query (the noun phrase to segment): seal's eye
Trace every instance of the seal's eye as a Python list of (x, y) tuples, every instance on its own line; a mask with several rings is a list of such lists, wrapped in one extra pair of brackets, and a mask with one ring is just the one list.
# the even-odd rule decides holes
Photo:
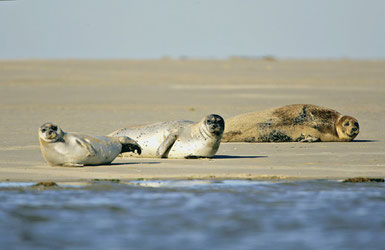
[(57, 130), (57, 126), (52, 126), (51, 129), (55, 131)]
[(358, 129), (359, 125), (358, 122), (355, 122), (354, 124)]
[(349, 126), (349, 122), (347, 122), (343, 125), (345, 126)]
[(45, 127), (44, 129), (41, 130), (44, 134), (46, 131)]

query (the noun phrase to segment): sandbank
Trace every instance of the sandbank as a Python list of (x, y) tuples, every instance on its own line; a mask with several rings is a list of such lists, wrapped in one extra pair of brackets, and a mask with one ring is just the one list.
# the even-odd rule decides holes
[[(0, 61), (0, 181), (21, 182), (55, 181), (68, 182), (107, 179), (133, 180), (140, 179), (295, 179), (326, 179), (335, 180), (361, 176), (370, 177), (385, 177), (385, 61), (323, 60), (273, 60), (234, 58), (226, 60), (174, 60), (165, 58), (158, 60), (18, 60)], [(243, 113), (271, 108), (292, 103), (308, 103), (332, 108), (344, 114), (356, 117), (360, 123), (361, 131), (355, 141), (347, 143), (222, 143), (216, 157), (209, 159), (190, 160), (129, 158), (117, 158), (112, 165), (78, 168), (52, 167), (47, 164), (40, 153), (37, 130), (42, 123), (49, 121), (59, 124), (64, 130), (92, 134), (106, 134), (125, 126), (179, 119), (199, 121), (205, 114), (216, 113), (226, 118)]]

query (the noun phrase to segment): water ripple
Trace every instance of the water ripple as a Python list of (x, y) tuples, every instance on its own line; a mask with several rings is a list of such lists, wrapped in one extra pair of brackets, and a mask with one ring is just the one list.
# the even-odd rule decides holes
[(199, 249), (255, 249), (259, 248), (288, 249), (380, 249), (385, 243), (384, 235), (385, 231), (385, 185), (381, 183), (371, 183), (357, 184), (326, 181), (280, 181), (276, 182), (242, 181), (149, 181), (125, 182), (118, 184), (104, 182), (78, 186), (70, 185), (44, 189), (30, 188), (31, 184), (17, 185), (19, 184), (0, 184), (0, 249), (7, 249), (81, 249), (85, 248), (100, 249)]

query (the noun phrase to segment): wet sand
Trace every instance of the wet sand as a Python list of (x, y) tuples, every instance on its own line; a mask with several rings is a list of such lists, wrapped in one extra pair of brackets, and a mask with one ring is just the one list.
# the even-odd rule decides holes
[[(227, 60), (106, 60), (32, 60), (0, 61), (0, 181), (85, 181), (95, 179), (213, 179), (341, 179), (360, 176), (371, 177), (385, 177), (385, 61), (365, 61), (337, 60), (333, 61), (253, 60), (234, 58)], [(265, 109), (293, 103), (308, 103), (332, 108), (344, 114), (356, 117), (360, 123), (360, 133), (354, 142), (346, 143), (222, 143), (216, 157), (212, 159), (186, 160), (129, 158), (117, 158), (112, 165), (80, 168), (52, 167), (45, 163), (39, 148), (37, 130), (42, 123), (49, 121), (55, 122), (65, 130), (93, 134), (107, 134), (124, 126), (169, 120), (184, 119), (198, 121), (206, 114), (217, 113), (226, 118), (242, 113)]]

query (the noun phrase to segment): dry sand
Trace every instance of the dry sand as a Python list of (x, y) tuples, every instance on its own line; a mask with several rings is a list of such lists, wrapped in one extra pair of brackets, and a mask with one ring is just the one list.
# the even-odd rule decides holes
[[(68, 60), (60, 61), (46, 60), (0, 61), (0, 181), (85, 181), (93, 179), (154, 179), (225, 178), (278, 179), (282, 178), (305, 179), (340, 179), (359, 176), (372, 177), (385, 177), (385, 61), (353, 61), (349, 60), (323, 61), (250, 60), (239, 58), (226, 60), (172, 60), (168, 59), (148, 61), (110, 60)], [(52, 167), (46, 164), (40, 153), (37, 130), (42, 123), (49, 121), (59, 124), (64, 130), (93, 134), (107, 134), (123, 126), (178, 119), (199, 120), (208, 113), (217, 113), (226, 118), (239, 114), (294, 103), (309, 103), (332, 108), (342, 113), (356, 117), (360, 123), (361, 131), (355, 141), (350, 143), (261, 143), (257, 144), (239, 143), (222, 143), (215, 159), (185, 160), (117, 158), (112, 165), (80, 168)]]

